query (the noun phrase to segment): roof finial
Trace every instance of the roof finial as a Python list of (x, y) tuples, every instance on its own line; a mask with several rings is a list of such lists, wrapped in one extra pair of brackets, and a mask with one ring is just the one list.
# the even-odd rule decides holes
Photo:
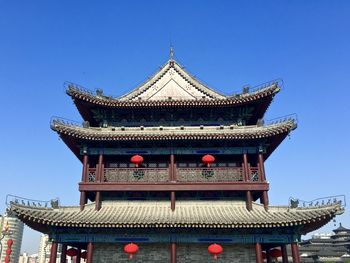
[(172, 44), (170, 47), (170, 60), (173, 60), (174, 52)]

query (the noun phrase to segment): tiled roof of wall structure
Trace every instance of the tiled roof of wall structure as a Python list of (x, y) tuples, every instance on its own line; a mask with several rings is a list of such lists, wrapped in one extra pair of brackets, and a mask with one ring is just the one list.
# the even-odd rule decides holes
[(106, 96), (102, 94), (96, 94), (77, 85), (72, 83), (68, 83), (66, 92), (74, 99), (75, 103), (82, 101), (99, 106), (128, 108), (147, 107), (189, 107), (228, 106), (243, 105), (267, 97), (271, 100), (274, 95), (281, 90), (278, 81), (272, 81), (262, 85), (250, 92), (247, 90), (241, 94), (237, 94), (230, 96), (223, 95), (217, 92), (200, 82), (188, 73), (178, 64), (175, 61), (169, 60), (155, 75), (151, 77), (144, 83), (132, 91), (120, 97), (116, 98), (110, 96)]
[(210, 207), (206, 201), (177, 201), (175, 211), (171, 210), (169, 201), (103, 201), (102, 207), (99, 211), (95, 210), (95, 203), (87, 204), (82, 212), (78, 206), (74, 207), (60, 207), (56, 209), (48, 208), (35, 208), (12, 203), (10, 209), (18, 217), (27, 224), (35, 229), (39, 225), (43, 225), (51, 227), (108, 228), (150, 228), (154, 227), (161, 228), (249, 228), (253, 229), (258, 228), (287, 227), (301, 227), (301, 231), (309, 231), (317, 229), (329, 221), (336, 215), (342, 213), (343, 209), (339, 203), (317, 207), (303, 208), (292, 208), (285, 206), (270, 206), (267, 212), (262, 205), (254, 203), (252, 211), (247, 211), (245, 201), (211, 201)]
[(79, 139), (97, 141), (124, 141), (147, 140), (217, 140), (240, 140), (266, 138), (275, 136), (281, 134), (287, 134), (297, 127), (297, 123), (292, 119), (278, 123), (265, 126), (259, 126), (255, 125), (251, 126), (238, 126), (234, 125), (228, 126), (200, 126), (160, 127), (119, 127), (97, 128), (93, 127), (87, 128), (80, 127), (77, 125), (66, 122), (59, 119), (52, 120), (51, 128), (59, 134)]

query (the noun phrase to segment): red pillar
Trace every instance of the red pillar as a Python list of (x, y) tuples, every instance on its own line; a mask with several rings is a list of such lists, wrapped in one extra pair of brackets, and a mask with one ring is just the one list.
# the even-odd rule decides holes
[(78, 254), (77, 252), (76, 261), (74, 262), (78, 263), (81, 263), (81, 249), (79, 248), (77, 248)]
[(247, 153), (244, 153), (243, 156), (243, 163), (244, 177), (244, 181), (248, 181), (250, 176), (249, 173), (248, 160)]
[(288, 263), (288, 258), (287, 249), (285, 244), (283, 244), (282, 246), (281, 244), (282, 259), (282, 263)]
[(93, 243), (91, 242), (89, 242), (87, 246), (87, 256), (86, 263), (92, 263), (93, 261)]
[(175, 263), (177, 262), (176, 253), (176, 244), (177, 243), (173, 242), (171, 244), (171, 263)]
[[(175, 159), (174, 154), (171, 154), (170, 157), (170, 164), (169, 168), (170, 178), (170, 182), (174, 182), (176, 181), (175, 168)], [(176, 195), (177, 194), (173, 191), (170, 192), (171, 206), (171, 210), (174, 211), (175, 209)]]
[[(82, 182), (86, 182), (87, 181), (88, 167), (88, 155), (84, 153), (83, 162), (82, 178), (81, 180)], [(86, 193), (85, 191), (81, 191), (80, 198), (80, 207), (81, 211), (83, 210), (87, 200), (86, 197)]]
[(269, 203), (267, 191), (263, 191), (262, 196), (262, 202), (266, 211), (268, 210), (268, 205)]
[(169, 178), (170, 176), (170, 181), (174, 181), (176, 180), (175, 175), (175, 166), (174, 168), (175, 163), (175, 159), (174, 154), (171, 154), (170, 157), (170, 164), (169, 171), (170, 175)]
[(294, 263), (300, 263), (300, 259), (299, 252), (298, 244), (294, 242), (291, 245), (292, 254), (293, 262)]
[(261, 244), (260, 243), (256, 243), (255, 246), (255, 247), (256, 263), (263, 263), (262, 250)]
[(95, 203), (95, 210), (100, 210), (101, 206), (101, 192), (99, 191), (96, 192)]
[(80, 196), (80, 209), (81, 211), (85, 209), (84, 208), (86, 203), (86, 193), (85, 191), (81, 191)]
[(100, 154), (99, 156), (98, 163), (98, 167), (97, 182), (102, 182), (103, 180), (103, 154)]
[(268, 263), (272, 263), (272, 260), (269, 249), (270, 248), (266, 249), (266, 262)]
[[(104, 168), (103, 161), (103, 154), (100, 154), (98, 160), (97, 171), (97, 175), (96, 182), (102, 182), (103, 180), (103, 172)], [(98, 191), (96, 192), (95, 203), (95, 208), (96, 210), (100, 210), (101, 206), (101, 195), (100, 191)]]
[(83, 158), (83, 163), (82, 178), (81, 180), (82, 182), (86, 182), (87, 181), (88, 165), (88, 155), (85, 154)]
[(260, 175), (261, 177), (261, 181), (266, 181), (266, 176), (264, 166), (264, 160), (262, 152), (261, 154), (260, 152), (258, 156), (258, 161), (261, 175)]
[(62, 244), (62, 248), (60, 260), (60, 263), (66, 263), (66, 258), (67, 246), (66, 244)]
[(50, 258), (50, 262), (52, 263), (56, 263), (57, 256), (57, 252), (58, 244), (57, 242), (53, 241), (51, 245)]
[(253, 199), (251, 191), (248, 190), (246, 193), (246, 207), (248, 211), (251, 211), (252, 209), (252, 205)]
[(171, 194), (171, 210), (174, 211), (175, 209), (176, 195), (174, 191), (172, 191)]

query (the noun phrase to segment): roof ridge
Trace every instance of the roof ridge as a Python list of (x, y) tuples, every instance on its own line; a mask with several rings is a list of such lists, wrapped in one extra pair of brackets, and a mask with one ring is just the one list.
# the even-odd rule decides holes
[[(146, 100), (150, 100), (158, 92), (166, 87), (163, 83), (158, 90), (150, 91), (150, 89), (164, 78), (169, 72), (169, 81), (174, 80), (173, 76), (174, 72), (186, 83), (187, 83), (196, 90), (197, 96), (192, 92), (190, 93), (193, 98), (200, 97), (201, 94), (207, 97), (207, 99), (225, 98), (226, 96), (210, 88), (202, 83), (187, 72), (174, 60), (170, 58), (167, 63), (160, 68), (154, 75), (150, 77), (144, 82), (131, 91), (117, 98), (118, 100), (125, 101), (129, 101), (136, 100), (136, 98), (141, 98), (142, 95), (145, 95), (146, 99)], [(178, 86), (184, 89), (179, 83)], [(151, 93), (146, 96), (146, 92)], [(171, 73), (170, 70), (174, 70)]]

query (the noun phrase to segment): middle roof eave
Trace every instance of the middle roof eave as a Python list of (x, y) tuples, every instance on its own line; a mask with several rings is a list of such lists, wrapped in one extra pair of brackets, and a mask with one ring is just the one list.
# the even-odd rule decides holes
[(189, 126), (181, 127), (137, 127), (129, 128), (121, 127), (97, 128), (84, 128), (67, 124), (60, 120), (54, 120), (50, 127), (59, 134), (78, 139), (97, 141), (110, 141), (147, 140), (184, 140), (189, 139), (194, 140), (219, 139), (238, 140), (267, 138), (277, 136), (283, 134), (287, 134), (291, 131), (296, 128), (297, 125), (294, 120), (290, 120), (279, 123), (261, 127), (257, 126), (245, 126), (241, 127), (237, 126), (209, 126), (193, 127)]

